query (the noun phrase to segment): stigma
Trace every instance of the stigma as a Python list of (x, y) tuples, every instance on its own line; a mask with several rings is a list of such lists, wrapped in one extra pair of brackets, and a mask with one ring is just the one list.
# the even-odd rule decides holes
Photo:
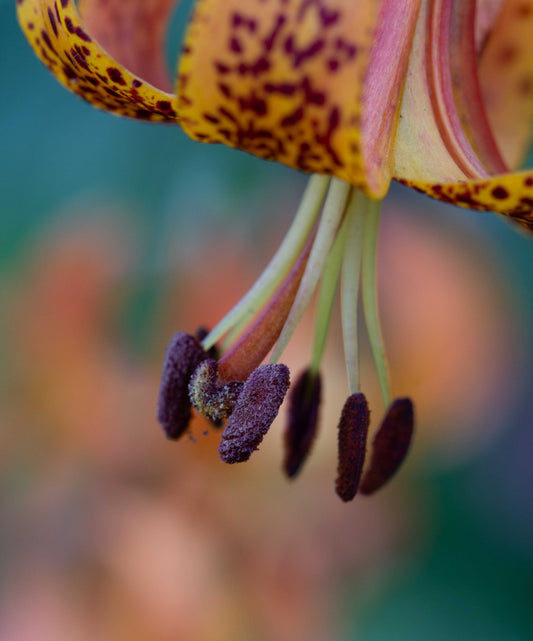
[[(317, 296), (315, 332), (308, 366), (297, 378), (290, 391), (284, 441), (283, 470), (289, 479), (295, 478), (303, 468), (319, 432), (319, 411), (322, 394), (321, 364), (332, 311), (338, 295), (340, 300), (347, 377), (350, 393), (342, 409), (338, 426), (338, 472), (335, 489), (342, 501), (351, 501), (357, 494), (370, 495), (383, 487), (399, 470), (408, 452), (414, 429), (414, 404), (407, 398), (392, 400), (389, 388), (388, 371), (378, 312), (376, 285), (376, 259), (381, 202), (367, 197), (361, 190), (335, 178), (312, 176), (291, 226), (267, 267), (249, 291), (211, 331), (199, 330), (194, 337), (179, 331), (171, 340), (164, 361), (158, 404), (158, 418), (168, 438), (176, 439), (186, 433), (194, 412), (201, 414), (216, 427), (223, 427), (219, 449), (221, 461), (232, 464), (246, 461), (259, 447), (279, 412), (290, 386), (290, 371), (280, 360), (311, 300)], [(367, 465), (367, 438), (371, 429), (370, 410), (360, 382), (359, 351), (359, 307), (360, 303), (386, 414), (373, 438), (372, 453)]]

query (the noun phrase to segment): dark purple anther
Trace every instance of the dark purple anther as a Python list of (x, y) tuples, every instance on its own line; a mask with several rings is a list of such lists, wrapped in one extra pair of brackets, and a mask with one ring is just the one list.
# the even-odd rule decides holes
[(369, 468), (362, 481), (360, 489), (361, 493), (368, 495), (374, 493), (389, 481), (397, 471), (406, 457), (412, 438), (414, 427), (414, 412), (412, 403), (409, 398), (401, 398), (394, 401), (387, 413), (374, 439), (372, 456)]
[(207, 356), (200, 344), (194, 337), (183, 332), (178, 332), (172, 338), (167, 348), (163, 366), (158, 399), (157, 418), (163, 427), (167, 437), (171, 439), (178, 439), (187, 429), (191, 416), (191, 407), (188, 390), (189, 380), (198, 366)]
[(306, 369), (299, 377), (296, 382), (291, 388), (289, 398), (288, 421), (284, 437), (285, 453), (283, 468), (289, 478), (294, 478), (299, 472), (311, 449), (318, 426), (318, 413), (321, 396), (321, 375)]
[(355, 393), (348, 397), (344, 405), (338, 427), (338, 473), (336, 481), (336, 493), (345, 502), (351, 501), (357, 493), (365, 459), (367, 434), (370, 420), (370, 414), (365, 396), (361, 393)]
[(288, 389), (290, 381), (289, 369), (283, 364), (266, 364), (253, 371), (245, 383), (224, 431), (218, 450), (222, 461), (229, 463), (245, 462), (257, 448), (277, 415)]

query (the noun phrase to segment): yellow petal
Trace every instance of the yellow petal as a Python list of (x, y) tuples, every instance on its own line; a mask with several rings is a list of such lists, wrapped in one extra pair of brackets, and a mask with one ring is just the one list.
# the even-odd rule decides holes
[(533, 233), (533, 169), (521, 172), (500, 175), (477, 180), (449, 183), (427, 183), (416, 181), (400, 181), (405, 184), (427, 194), (436, 199), (462, 207), (485, 211), (493, 211), (510, 217)]
[(533, 117), (533, 0), (506, 0), (496, 23), (484, 49), (480, 64), (480, 78), (485, 103), (490, 123), (501, 151), (509, 167), (514, 168), (519, 167), (524, 161), (531, 142)]
[(362, 87), (380, 6), (379, 0), (285, 0), (281, 1), (199, 0), (188, 33), (179, 71), (179, 108), (183, 128), (196, 140), (222, 143), (309, 172), (332, 174), (356, 184), (366, 185), (361, 153), (360, 127)]
[(150, 120), (176, 122), (175, 96), (159, 90), (128, 71), (109, 56), (84, 28), (73, 0), (19, 0), (17, 4), (18, 18), (24, 32), (38, 56), (63, 85), (97, 107), (107, 110), (119, 115)]
[(104, 0), (82, 0), (78, 5), (83, 24), (105, 50), (127, 69), (151, 84), (166, 91), (171, 91), (172, 87), (165, 57), (165, 37), (172, 11), (179, 0)]

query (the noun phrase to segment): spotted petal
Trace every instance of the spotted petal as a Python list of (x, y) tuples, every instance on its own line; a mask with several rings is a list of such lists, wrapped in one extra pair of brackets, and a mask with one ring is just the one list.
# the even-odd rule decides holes
[[(382, 32), (382, 38), (388, 47), (385, 57), (393, 65), (403, 65), (406, 61), (419, 1), (337, 0), (293, 0), (243, 3), (237, 0), (199, 0), (189, 30), (179, 72), (179, 109), (184, 129), (196, 140), (225, 143), (267, 159), (273, 159), (306, 172), (327, 173), (361, 186), (374, 195), (382, 196), (391, 177), (376, 177), (375, 184), (369, 185), (362, 150), (361, 130), (363, 89), (381, 11), (398, 19), (405, 28), (393, 42)], [(383, 90), (391, 98), (394, 110), (399, 103), (397, 86), (402, 87), (401, 77), (387, 71)], [(391, 103), (381, 99), (378, 89), (371, 97), (379, 96), (381, 110), (390, 109)], [(392, 127), (375, 128), (379, 135), (392, 136)], [(381, 171), (379, 163), (371, 159), (372, 168)], [(390, 146), (385, 144), (381, 153), (387, 154)], [(387, 162), (380, 162), (388, 172)]]
[(17, 9), (20, 24), (38, 56), (63, 85), (97, 107), (110, 111), (118, 115), (157, 121), (175, 122), (177, 118), (174, 102), (174, 96), (149, 84), (145, 80), (130, 72), (113, 58), (95, 41), (82, 22), (73, 0), (18, 0)]
[(438, 199), (458, 206), (485, 211), (493, 211), (510, 217), (528, 230), (533, 232), (533, 170), (532, 170), (473, 180), (448, 183), (427, 183), (419, 181), (401, 181), (407, 185)]

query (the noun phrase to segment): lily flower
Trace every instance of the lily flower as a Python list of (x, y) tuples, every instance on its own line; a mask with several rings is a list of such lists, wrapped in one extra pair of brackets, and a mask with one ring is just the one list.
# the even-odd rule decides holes
[[(312, 174), (293, 223), (278, 250), (249, 293), (208, 333), (196, 338), (179, 332), (172, 339), (163, 368), (158, 417), (168, 436), (175, 439), (186, 431), (192, 405), (216, 424), (228, 419), (219, 450), (223, 461), (245, 461), (258, 446), (278, 411), (289, 384), (288, 369), (278, 362), (320, 282), (314, 343), (310, 363), (291, 393), (285, 470), (290, 477), (298, 472), (313, 442), (318, 420), (321, 360), (336, 289), (340, 289), (344, 341), (350, 393), (339, 422), (339, 476), (336, 489), (343, 500), (378, 489), (395, 473), (407, 453), (414, 427), (413, 403), (407, 398), (392, 400), (377, 305), (375, 263), (381, 203), (393, 178), (434, 198), (463, 207), (502, 214), (533, 231), (533, 170), (518, 170), (530, 145), (533, 113), (533, 0), (264, 0), (245, 3), (234, 0), (197, 0), (182, 48), (174, 93), (167, 79), (162, 46), (164, 30), (176, 0), (81, 0), (79, 12), (73, 0), (17, 0), (20, 24), (38, 56), (65, 86), (96, 106), (121, 116), (179, 124), (189, 136), (201, 142), (222, 143)], [(360, 297), (384, 403), (388, 411), (376, 435), (370, 466), (362, 476), (370, 414), (359, 383), (357, 310)], [(261, 365), (270, 352), (270, 364)]]

